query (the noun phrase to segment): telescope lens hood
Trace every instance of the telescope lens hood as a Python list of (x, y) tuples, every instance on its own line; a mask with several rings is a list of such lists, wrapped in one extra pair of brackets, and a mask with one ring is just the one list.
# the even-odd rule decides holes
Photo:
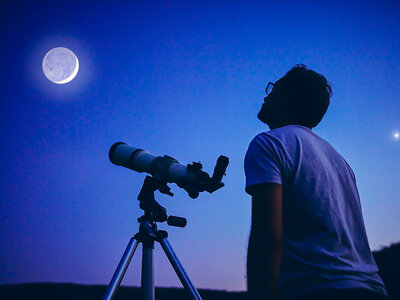
[(117, 142), (115, 143), (111, 146), (111, 147), (109, 151), (109, 159), (112, 163), (116, 165), (120, 165), (121, 167), (121, 164), (118, 160), (117, 158), (116, 160), (114, 154), (117, 147), (124, 144), (126, 145), (126, 143), (122, 142)]

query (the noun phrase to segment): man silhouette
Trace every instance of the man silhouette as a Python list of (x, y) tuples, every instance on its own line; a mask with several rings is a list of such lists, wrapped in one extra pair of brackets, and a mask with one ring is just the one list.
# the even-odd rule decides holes
[(267, 95), (257, 118), (267, 124), (271, 130), (259, 134), (251, 141), (245, 157), (246, 192), (252, 196), (252, 215), (247, 260), (247, 285), (250, 299), (384, 299), (388, 296), (369, 247), (362, 216), (359, 196), (353, 171), (342, 156), (326, 141), (311, 131), (322, 119), (329, 105), (332, 89), (324, 76), (301, 65), (297, 65), (275, 83), (269, 83), (266, 90)]

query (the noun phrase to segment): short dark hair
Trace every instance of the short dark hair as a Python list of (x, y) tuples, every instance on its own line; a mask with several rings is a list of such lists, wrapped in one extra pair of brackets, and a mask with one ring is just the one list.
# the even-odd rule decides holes
[(309, 69), (303, 64), (297, 64), (292, 69), (287, 72), (285, 76), (281, 78), (282, 82), (282, 88), (287, 92), (288, 96), (289, 106), (288, 111), (294, 123), (311, 128), (317, 126), (322, 119), (328, 108), (332, 94), (332, 88), (325, 77), (321, 74)]

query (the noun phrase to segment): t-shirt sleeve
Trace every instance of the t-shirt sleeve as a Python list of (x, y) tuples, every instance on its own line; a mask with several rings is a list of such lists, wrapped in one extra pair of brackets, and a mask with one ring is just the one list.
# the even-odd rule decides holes
[(280, 145), (272, 138), (266, 135), (258, 134), (251, 142), (246, 153), (244, 163), (244, 167), (246, 179), (246, 192), (250, 194), (251, 186), (263, 183), (275, 183), (282, 184), (282, 169), (283, 163), (278, 149)]

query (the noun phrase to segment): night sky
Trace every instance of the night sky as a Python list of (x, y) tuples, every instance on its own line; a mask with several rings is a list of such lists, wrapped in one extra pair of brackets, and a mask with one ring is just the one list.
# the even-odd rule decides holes
[[(296, 64), (302, 63), (324, 75), (333, 86), (333, 96), (326, 116), (314, 131), (333, 145), (352, 167), (356, 176), (370, 245), (373, 250), (400, 240), (400, 139), (394, 137), (400, 129), (400, 6), (398, 1), (149, 1), (50, 1), (2, 1), (0, 6), (1, 72), (0, 229), (0, 283), (43, 282), (69, 282), (87, 284), (108, 284), (129, 240), (138, 230), (137, 219), (142, 212), (136, 199), (146, 175), (111, 164), (107, 152), (114, 142), (122, 141), (156, 155), (170, 155), (183, 164), (201, 161), (206, 172), (212, 173), (217, 157), (222, 154), (230, 158), (224, 187), (212, 194), (204, 193), (194, 200), (174, 184), (170, 184), (174, 197), (156, 194), (156, 198), (169, 214), (186, 217), (189, 223), (185, 229), (170, 227), (163, 222), (159, 227), (169, 231), (169, 240), (196, 288), (244, 290), (247, 243), (250, 227), (251, 197), (244, 192), (245, 178), (242, 162), (249, 143), (256, 134), (269, 129), (256, 118), (263, 101), (266, 83), (277, 80)], [(62, 85), (50, 82), (42, 73), (42, 59), (53, 47), (67, 47), (79, 58), (80, 68), (75, 80)], [(158, 244), (155, 250), (155, 281), (157, 286), (182, 286)], [(141, 251), (137, 251), (123, 282), (124, 285), (140, 286)]]

